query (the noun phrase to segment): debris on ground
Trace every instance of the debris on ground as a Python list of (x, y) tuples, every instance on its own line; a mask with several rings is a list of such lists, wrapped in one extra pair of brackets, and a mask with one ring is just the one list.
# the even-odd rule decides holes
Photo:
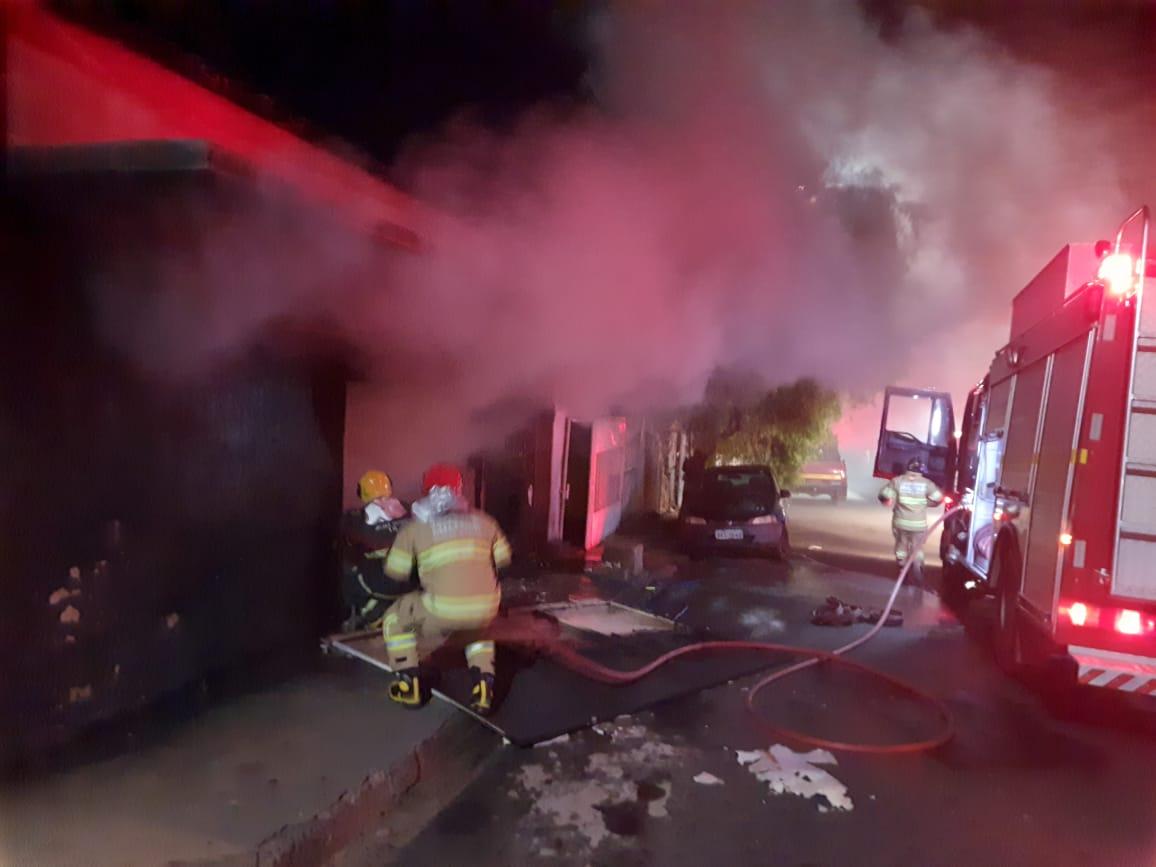
[(724, 781), (712, 774), (704, 771), (693, 777), (693, 781), (701, 785), (713, 786), (718, 785), (724, 785)]
[(568, 739), (573, 749), (564, 747), (544, 753), (541, 759), (520, 768), (509, 796), (527, 801), (530, 810), (522, 820), (520, 838), (530, 845), (532, 854), (545, 858), (549, 851), (588, 854), (601, 845), (629, 844), (642, 834), (648, 822), (666, 820), (675, 771), (685, 763), (684, 749), (660, 738), (643, 725), (618, 721), (601, 725), (611, 740), (602, 751), (583, 756), (581, 738)]
[(778, 609), (766, 607), (753, 607), (739, 614), (739, 623), (743, 626), (750, 638), (756, 640), (784, 632), (786, 628), (786, 624)]
[(828, 772), (816, 765), (837, 765), (837, 760), (829, 751), (816, 749), (808, 753), (797, 753), (784, 745), (774, 745), (769, 750), (737, 751), (737, 760), (776, 794), (790, 794), (805, 798), (824, 798), (827, 804), (818, 804), (821, 813), (830, 809), (849, 811), (854, 808), (846, 786)]
[[(849, 626), (856, 623), (877, 623), (883, 615), (882, 609), (866, 609), (831, 596), (827, 598), (826, 602), (812, 611), (811, 624), (823, 626)], [(898, 627), (903, 625), (903, 612), (894, 608), (888, 615), (884, 625), (890, 627)]]
[(534, 748), (539, 748), (555, 746), (563, 743), (567, 743), (570, 739), (570, 734), (563, 734), (551, 739), (534, 744)]

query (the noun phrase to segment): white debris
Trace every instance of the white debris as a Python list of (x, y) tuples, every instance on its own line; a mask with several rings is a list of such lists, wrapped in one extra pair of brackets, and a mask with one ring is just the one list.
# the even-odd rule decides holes
[(779, 611), (772, 608), (751, 608), (739, 615), (739, 621), (749, 632), (752, 637), (761, 637), (781, 632), (786, 629), (786, 624), (779, 615)]
[(724, 785), (724, 781), (712, 774), (704, 771), (696, 775), (693, 779), (696, 783), (709, 786)]
[[(620, 807), (642, 807), (650, 820), (668, 819), (668, 802), (673, 790), (669, 780), (677, 768), (685, 763), (685, 749), (663, 742), (641, 725), (622, 725), (628, 718), (620, 718), (620, 722), (601, 725), (614, 740), (605, 751), (591, 753), (579, 769), (563, 761), (556, 751), (544, 751), (535, 756), (536, 762), (520, 768), (513, 787), (519, 796), (530, 801), (530, 811), (521, 819), (518, 837), (529, 845), (531, 852), (540, 855), (543, 848), (561, 851), (558, 842), (564, 843), (566, 852), (584, 857), (603, 844), (612, 845), (617, 837), (607, 824), (607, 812)], [(644, 786), (649, 796), (642, 795)]]
[(740, 765), (746, 766), (760, 780), (768, 784), (772, 792), (779, 794), (793, 794), (805, 798), (822, 797), (836, 810), (850, 811), (854, 807), (847, 788), (827, 771), (815, 765), (837, 765), (837, 760), (830, 752), (823, 750), (814, 750), (808, 753), (796, 753), (784, 745), (774, 745), (769, 750), (737, 751), (737, 759)]
[(552, 739), (534, 744), (534, 748), (548, 747), (564, 743), (568, 743), (570, 739), (570, 734), (562, 734)]

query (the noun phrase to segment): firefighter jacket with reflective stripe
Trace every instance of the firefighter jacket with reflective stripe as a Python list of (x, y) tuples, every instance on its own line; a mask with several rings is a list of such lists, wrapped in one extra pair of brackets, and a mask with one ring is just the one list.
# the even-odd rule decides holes
[(512, 558), (510, 545), (494, 519), (480, 511), (464, 510), (435, 515), (427, 522), (415, 520), (405, 525), (399, 533), (386, 561), (386, 572), (397, 580), (408, 576), (416, 565), (426, 608), (440, 619), (469, 621), (483, 620), (496, 614), (500, 598), (495, 569), (508, 566)]
[(936, 506), (943, 502), (943, 493), (934, 482), (917, 472), (908, 472), (894, 478), (884, 486), (879, 495), (880, 501), (893, 504), (893, 528), (901, 530), (924, 530), (927, 526), (927, 509), (929, 505)]

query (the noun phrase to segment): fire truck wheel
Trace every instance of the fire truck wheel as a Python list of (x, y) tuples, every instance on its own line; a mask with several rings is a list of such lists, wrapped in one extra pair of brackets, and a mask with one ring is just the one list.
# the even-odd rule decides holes
[(970, 573), (962, 566), (957, 563), (952, 563), (944, 559), (941, 571), (941, 596), (944, 602), (952, 609), (958, 613), (963, 612), (968, 606), (972, 594), (965, 588), (965, 583), (969, 578)]
[(1017, 673), (1023, 665), (1021, 628), (1018, 610), (1018, 602), (1021, 580), (1015, 561), (1008, 554), (1008, 546), (998, 544), (988, 578), (997, 586), (997, 610), (998, 614), (994, 639), (995, 653), (998, 664), (1006, 673)]

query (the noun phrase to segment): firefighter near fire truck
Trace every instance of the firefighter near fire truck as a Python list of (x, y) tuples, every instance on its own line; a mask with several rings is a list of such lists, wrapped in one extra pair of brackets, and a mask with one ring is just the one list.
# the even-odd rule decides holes
[(893, 507), (892, 530), (895, 543), (894, 554), (898, 566), (901, 570), (909, 559), (913, 560), (910, 570), (909, 585), (922, 588), (925, 584), (923, 568), (924, 556), (923, 548), (919, 543), (927, 530), (927, 508), (943, 504), (944, 494), (935, 483), (924, 475), (926, 469), (920, 459), (912, 459), (908, 463), (906, 472), (890, 480), (879, 492), (878, 498), (880, 503)]
[(494, 708), (495, 644), (485, 633), (498, 612), (501, 596), (496, 572), (511, 564), (511, 547), (494, 518), (471, 507), (464, 498), (462, 473), (456, 467), (442, 464), (431, 467), (422, 478), (423, 498), (413, 504), (413, 520), (401, 529), (386, 560), (385, 572), (395, 580), (407, 580), (416, 567), (421, 589), (403, 596), (387, 610), (382, 624), (387, 656), (395, 677), (388, 694), (393, 701), (414, 709), (428, 702), (429, 692), (422, 670), (422, 661), (452, 637), (467, 639), (464, 651), (472, 682), (470, 707), (479, 714), (487, 714)]
[(895, 387), (886, 388), (874, 475), (885, 479), (914, 455), (928, 462), (928, 475), (962, 505), (946, 519), (940, 543), (945, 595), (961, 603), (984, 594), (996, 597), (997, 617), (993, 638), (998, 661), (1007, 671), (1044, 673), (1053, 688), (1093, 687), (1141, 696), (1156, 696), (1156, 401), (1156, 305), (1145, 286), (1156, 273), (1156, 263), (1149, 259), (1150, 209), (1144, 205), (1119, 225), (1114, 241), (1069, 243), (1012, 299), (1009, 337), (968, 396), (956, 439), (951, 396), (945, 392)]

